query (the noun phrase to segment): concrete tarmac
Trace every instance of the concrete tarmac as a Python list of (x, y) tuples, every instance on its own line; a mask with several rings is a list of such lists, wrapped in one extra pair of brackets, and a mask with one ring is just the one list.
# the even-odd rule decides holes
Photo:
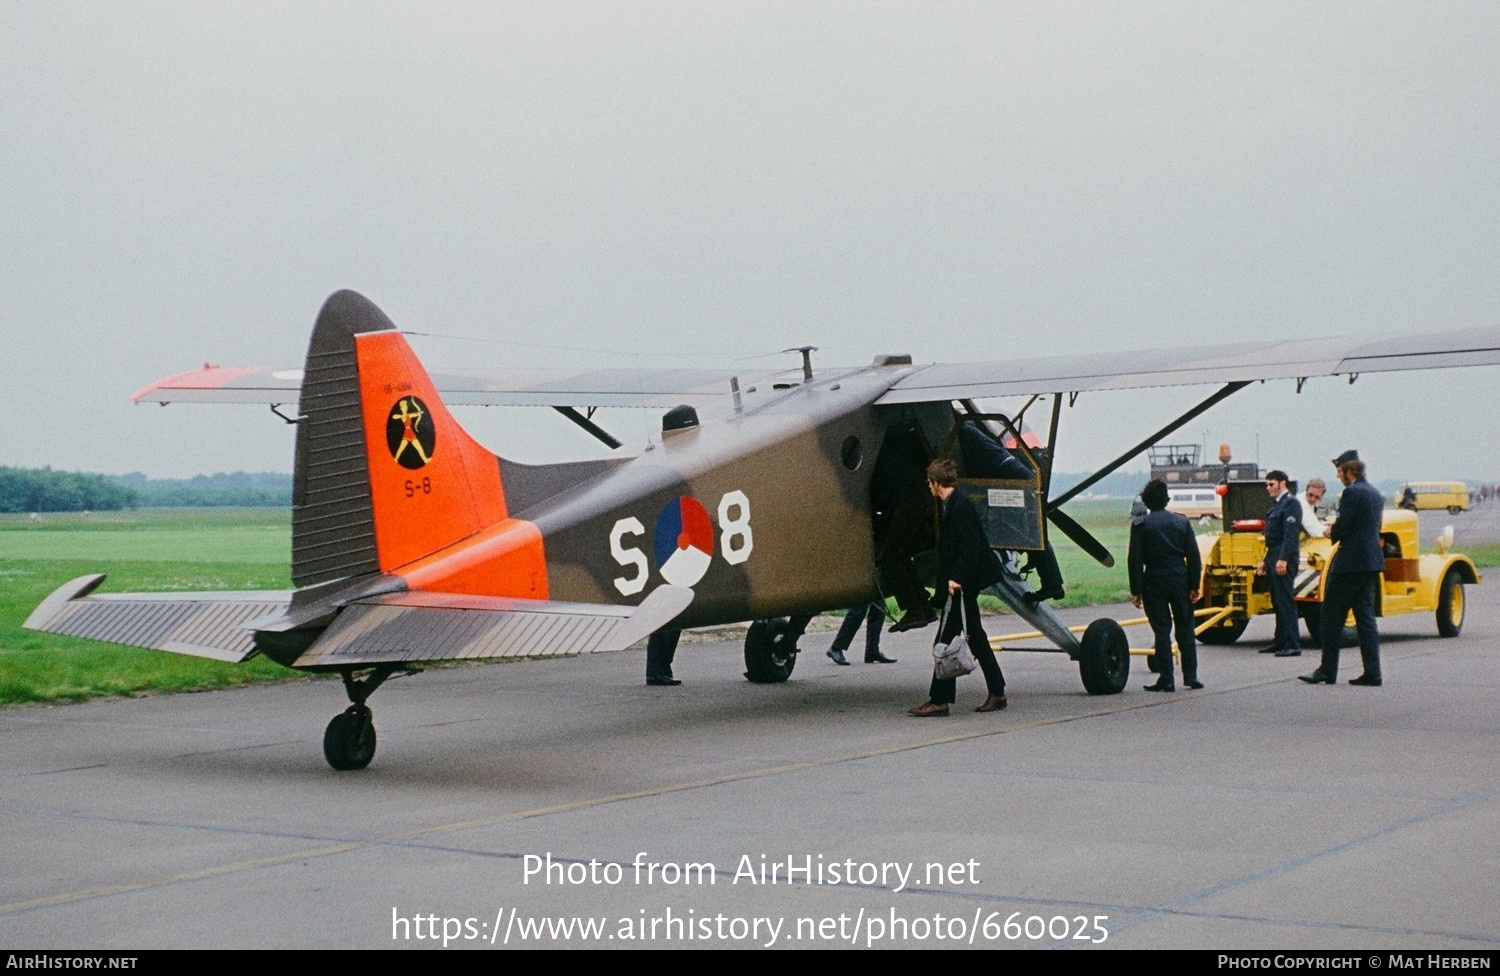
[[(745, 682), (738, 642), (684, 643), (677, 656), (678, 689), (643, 686), (643, 652), (441, 669), (390, 682), (371, 699), (382, 743), (369, 770), (337, 774), (321, 758), (322, 730), (346, 702), (337, 681), (0, 711), (0, 942), (12, 948), (442, 947), (923, 947), (1495, 950), (1500, 944), (1500, 612), (1496, 583), (1468, 588), (1468, 623), (1459, 639), (1437, 639), (1431, 614), (1383, 620), (1385, 687), (1371, 690), (1341, 683), (1359, 673), (1358, 650), (1345, 650), (1338, 687), (1297, 682), (1317, 661), (1259, 656), (1272, 622), (1256, 619), (1238, 646), (1203, 649), (1200, 692), (1145, 694), (1145, 660), (1136, 658), (1126, 693), (1092, 698), (1061, 654), (1002, 653), (1011, 708), (981, 716), (982, 679), (965, 677), (952, 718), (913, 719), (904, 710), (925, 699), (931, 631), (886, 638), (897, 665), (836, 667), (823, 655), (832, 632), (809, 634), (791, 682), (763, 687)], [(1124, 606), (1068, 611), (1070, 623), (1136, 613)], [(992, 635), (1014, 628), (1015, 617), (990, 618)]]

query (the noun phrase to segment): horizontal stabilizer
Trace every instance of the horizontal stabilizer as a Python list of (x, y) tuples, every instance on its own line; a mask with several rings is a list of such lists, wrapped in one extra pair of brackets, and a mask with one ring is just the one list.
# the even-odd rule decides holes
[(260, 618), (284, 612), (292, 602), (289, 591), (255, 591), (203, 593), (145, 593), (90, 595), (106, 577), (96, 574), (77, 578), (55, 590), (24, 622), (27, 629), (86, 638), (237, 663), (253, 654), (253, 631), (246, 625)]
[(415, 592), (389, 594), (353, 602), (344, 608), (322, 636), (292, 664), (293, 668), (342, 667), (424, 661), (567, 655), (624, 649), (674, 620), (694, 598), (692, 589), (662, 584), (637, 607)]

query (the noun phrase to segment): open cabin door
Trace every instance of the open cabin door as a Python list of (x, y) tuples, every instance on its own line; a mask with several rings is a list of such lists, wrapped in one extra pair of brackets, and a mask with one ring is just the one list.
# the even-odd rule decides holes
[[(957, 417), (940, 454), (954, 461), (959, 470), (958, 490), (964, 493), (975, 506), (992, 549), (1039, 551), (1046, 547), (1045, 488), (1051, 458), (1043, 448), (1029, 448), (1008, 417), (1001, 414), (968, 413)], [(1009, 435), (1012, 445), (1001, 444), (1004, 436)]]

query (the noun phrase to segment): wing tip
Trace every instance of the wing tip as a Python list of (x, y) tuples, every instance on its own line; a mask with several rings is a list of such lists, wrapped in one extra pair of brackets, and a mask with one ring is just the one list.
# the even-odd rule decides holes
[(23, 628), (32, 630), (45, 631), (48, 623), (56, 616), (60, 609), (71, 601), (85, 597), (95, 590), (106, 579), (106, 574), (87, 574), (75, 578), (57, 588), (36, 607), (23, 624)]

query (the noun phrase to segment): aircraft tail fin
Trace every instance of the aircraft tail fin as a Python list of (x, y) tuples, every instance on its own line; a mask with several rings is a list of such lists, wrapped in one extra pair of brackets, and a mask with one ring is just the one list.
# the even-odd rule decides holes
[(394, 569), (495, 524), (508, 516), (498, 458), (473, 440), (451, 416), (412, 349), (388, 317), (365, 297), (348, 290), (334, 293), (321, 308), (309, 345), (301, 392), (294, 483), (292, 577), (299, 586)]

